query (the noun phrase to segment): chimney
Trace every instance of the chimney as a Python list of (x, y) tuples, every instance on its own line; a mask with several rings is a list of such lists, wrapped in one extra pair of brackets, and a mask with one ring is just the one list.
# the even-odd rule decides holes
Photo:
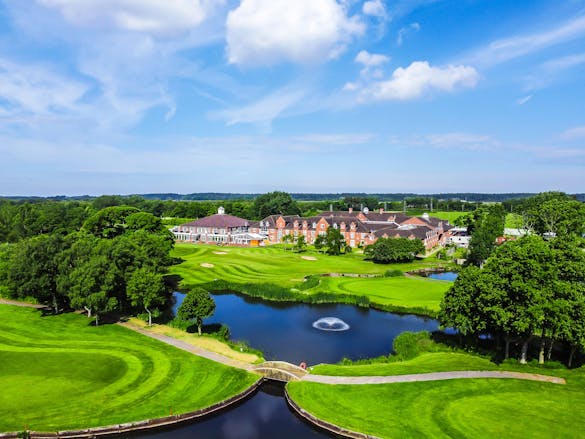
[(384, 208), (379, 208), (379, 213), (382, 214), (384, 213)]
[(353, 207), (349, 207), (349, 213), (352, 213), (353, 211)]

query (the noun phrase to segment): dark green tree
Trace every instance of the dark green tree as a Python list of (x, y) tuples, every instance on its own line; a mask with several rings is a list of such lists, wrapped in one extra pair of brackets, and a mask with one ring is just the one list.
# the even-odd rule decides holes
[(375, 262), (384, 264), (391, 263), (412, 261), (418, 253), (424, 253), (425, 249), (422, 241), (418, 239), (398, 238), (379, 238), (375, 243), (367, 247), (364, 252), (367, 258), (371, 259)]
[(468, 232), (471, 233), (471, 240), (469, 245), (468, 262), (469, 263), (480, 267), (491, 254), (496, 246), (496, 238), (503, 235), (506, 214), (501, 205), (497, 204), (484, 208), (480, 208), (473, 212), (472, 218), (468, 227)]
[(306, 243), (305, 236), (303, 235), (299, 235), (296, 240), (295, 244), (294, 249), (296, 252), (302, 252), (304, 251), (306, 247)]
[(291, 195), (285, 192), (275, 191), (260, 196), (255, 199), (252, 210), (256, 219), (262, 219), (270, 215), (276, 214), (285, 215), (300, 215), (301, 211), (296, 202)]
[(133, 306), (142, 306), (148, 314), (148, 325), (152, 326), (152, 311), (158, 307), (164, 305), (167, 299), (167, 288), (164, 281), (163, 275), (150, 270), (146, 268), (139, 268), (133, 272), (127, 284), (127, 294)]
[(327, 249), (327, 253), (331, 255), (339, 255), (345, 247), (345, 241), (344, 237), (338, 229), (333, 227), (328, 227), (325, 237), (325, 246)]
[(204, 319), (213, 315), (215, 308), (215, 303), (209, 292), (201, 288), (193, 288), (185, 297), (177, 312), (177, 318), (184, 321), (194, 321), (197, 326), (199, 335), (201, 336), (203, 320)]

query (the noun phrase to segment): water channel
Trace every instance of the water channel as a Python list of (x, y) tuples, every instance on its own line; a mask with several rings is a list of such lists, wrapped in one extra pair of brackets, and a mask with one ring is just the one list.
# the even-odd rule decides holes
[[(249, 345), (262, 351), (266, 359), (279, 359), (298, 364), (303, 361), (310, 365), (323, 362), (334, 363), (345, 357), (356, 359), (386, 355), (391, 352), (393, 339), (403, 331), (437, 330), (439, 326), (437, 320), (411, 315), (402, 315), (338, 304), (305, 304), (272, 302), (231, 294), (214, 294), (216, 310), (213, 316), (206, 320), (204, 324), (226, 324), (230, 329), (232, 340), (245, 340)], [(317, 428), (298, 417), (288, 406), (283, 396), (283, 385), (265, 382), (255, 394), (243, 401), (220, 413), (200, 421), (180, 425), (175, 428), (134, 435), (130, 437), (157, 439), (264, 439), (330, 438), (334, 436)], [(342, 330), (321, 330), (313, 323), (328, 317), (336, 317), (348, 326), (341, 325)], [(174, 312), (185, 297), (183, 293), (175, 293)]]

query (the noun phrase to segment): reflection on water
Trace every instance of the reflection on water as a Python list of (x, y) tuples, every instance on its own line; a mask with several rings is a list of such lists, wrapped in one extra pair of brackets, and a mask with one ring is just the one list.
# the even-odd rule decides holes
[[(215, 294), (216, 307), (215, 314), (210, 318), (205, 320), (205, 324), (224, 324), (229, 326), (232, 340), (245, 340), (249, 345), (262, 351), (266, 359), (275, 359), (287, 361), (297, 364), (305, 362), (311, 365), (319, 363), (336, 363), (345, 357), (353, 359), (377, 357), (391, 353), (394, 338), (403, 331), (435, 331), (440, 326), (436, 320), (412, 315), (401, 315), (348, 305), (336, 304), (307, 304), (270, 302), (233, 294)], [(350, 329), (343, 331), (323, 331), (313, 327), (313, 323), (321, 318), (335, 316), (347, 324)], [(184, 294), (175, 293), (176, 300), (175, 309), (184, 298)]]
[(316, 429), (298, 417), (289, 408), (283, 395), (283, 385), (266, 383), (261, 386), (260, 390), (247, 400), (222, 413), (191, 424), (184, 424), (174, 429), (135, 435), (134, 437), (153, 439), (271, 439), (327, 438), (336, 437)]

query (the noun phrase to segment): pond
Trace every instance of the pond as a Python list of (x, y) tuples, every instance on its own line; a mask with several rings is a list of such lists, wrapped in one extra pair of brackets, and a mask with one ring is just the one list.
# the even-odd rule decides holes
[[(230, 293), (213, 295), (216, 305), (215, 314), (210, 318), (205, 320), (204, 324), (224, 324), (229, 327), (232, 340), (245, 341), (252, 347), (262, 351), (266, 359), (276, 359), (298, 364), (303, 361), (310, 365), (321, 363), (336, 363), (345, 357), (353, 359), (368, 358), (389, 354), (392, 350), (392, 344), (395, 337), (403, 331), (435, 331), (440, 327), (437, 320), (411, 315), (401, 315), (348, 305), (336, 304), (308, 304), (271, 302)], [(185, 295), (177, 292), (175, 296), (174, 312), (178, 308)]]
[(458, 273), (454, 272), (444, 271), (446, 272), (438, 272), (430, 274), (426, 277), (439, 280), (454, 281), (457, 279)]
[(238, 404), (218, 414), (190, 424), (183, 424), (173, 429), (167, 429), (157, 432), (137, 434), (132, 436), (151, 439), (269, 439), (275, 438), (284, 439), (311, 438), (328, 438), (335, 437), (314, 427), (298, 417), (295, 413), (290, 410), (283, 395), (283, 385), (269, 382), (262, 385), (259, 391), (249, 398)]

